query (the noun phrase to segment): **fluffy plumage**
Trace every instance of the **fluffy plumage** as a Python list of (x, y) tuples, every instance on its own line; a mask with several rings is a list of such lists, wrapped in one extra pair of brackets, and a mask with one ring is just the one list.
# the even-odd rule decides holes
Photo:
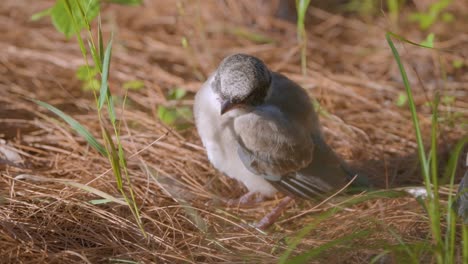
[(237, 54), (228, 57), (223, 60), (217, 70), (205, 83), (196, 95), (194, 107), (195, 120), (200, 137), (207, 151), (208, 157), (213, 166), (230, 177), (238, 180), (244, 184), (250, 192), (257, 192), (265, 196), (271, 196), (278, 190), (290, 195), (308, 199), (327, 194), (342, 187), (355, 176), (325, 142), (321, 133), (319, 122), (308, 95), (302, 88), (281, 74), (270, 71), (260, 59), (244, 54)]
[[(455, 203), (455, 211), (456, 209), (458, 215), (462, 218), (465, 224), (468, 224), (468, 170), (467, 170), (459, 185), (459, 187), (457, 195), (458, 197)], [(467, 166), (468, 164), (468, 154), (467, 156)]]

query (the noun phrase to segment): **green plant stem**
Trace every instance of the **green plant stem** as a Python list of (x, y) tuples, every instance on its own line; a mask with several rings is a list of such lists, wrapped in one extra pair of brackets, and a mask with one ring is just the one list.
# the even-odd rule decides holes
[[(412, 120), (415, 131), (418, 150), (418, 156), (421, 164), (427, 195), (428, 210), (432, 235), (433, 240), (435, 244), (435, 254), (438, 263), (443, 263), (443, 255), (441, 243), (442, 239), (440, 229), (440, 218), (438, 193), (438, 189), (433, 189), (431, 183), (433, 178), (437, 177), (437, 170), (436, 145), (436, 141), (437, 129), (436, 125), (437, 119), (433, 119), (432, 138), (431, 142), (432, 148), (432, 162), (431, 166), (433, 170), (433, 177), (431, 177), (428, 161), (426, 158), (423, 141), (416, 109), (416, 107), (412, 93), (412, 90), (407, 77), (406, 71), (400, 58), (399, 54), (390, 37), (390, 33), (386, 33), (386, 38), (391, 49), (400, 71), (408, 98), (408, 103), (412, 117)], [(435, 118), (437, 118), (437, 113), (434, 114)]]
[(462, 224), (462, 240), (463, 246), (462, 244), (463, 252), (463, 259), (462, 263), (468, 263), (468, 225), (466, 224)]
[(436, 250), (440, 253), (437, 254), (439, 264), (443, 260), (438, 258), (443, 258), (444, 252), (442, 243), (442, 239), (440, 227), (441, 226), (440, 219), (440, 201), (439, 196), (438, 173), (437, 143), (438, 125), (438, 114), (439, 96), (436, 92), (435, 98), (432, 103), (432, 109), (431, 132), (431, 156), (430, 160), (431, 172), (431, 180), (433, 192), (433, 197), (429, 197), (428, 201), (429, 205), (429, 209), (432, 215), (431, 222), (431, 227), (432, 229), (434, 242), (436, 243)]
[[(108, 81), (113, 38), (112, 36), (105, 50), (104, 49), (100, 18), (98, 25), (98, 38), (99, 48), (97, 51), (93, 38), (89, 21), (79, 1), (77, 3), (82, 16), (84, 18), (86, 29), (88, 33), (91, 53), (94, 61), (100, 72), (101, 76), (101, 87), (99, 96), (94, 92), (100, 126), (102, 131), (102, 135), (106, 143), (105, 146), (108, 160), (111, 165), (113, 173), (117, 183), (117, 187), (127, 204), (144, 236), (147, 236), (142, 224), (136, 200), (129, 175), (126, 161), (118, 127), (116, 121), (112, 96), (109, 89)], [(102, 109), (106, 101), (109, 114), (109, 118), (111, 122), (116, 140), (117, 149), (111, 136), (105, 127), (103, 120)], [(77, 31), (76, 35), (82, 48), (83, 57), (87, 58), (82, 38), (76, 23), (74, 22)], [(122, 178), (122, 171), (129, 189), (130, 199), (125, 191)], [(75, 19), (71, 10), (68, 0), (66, 0), (70, 16), (75, 21)], [(89, 67), (87, 59), (85, 64)]]
[[(459, 141), (452, 152), (447, 167), (448, 174), (450, 178), (449, 187), (448, 201), (447, 220), (447, 227), (445, 239), (445, 246), (444, 251), (448, 253), (446, 255), (447, 263), (452, 263), (454, 262), (453, 258), (455, 254), (455, 247), (456, 225), (456, 218), (454, 210), (451, 208), (453, 204), (453, 199), (454, 195), (453, 193), (455, 177), (458, 162), (462, 152), (463, 148), (468, 142), (468, 135)], [(464, 243), (464, 250), (468, 245), (468, 237), (462, 237), (462, 243)], [(466, 261), (463, 263), (468, 263)]]
[(308, 7), (310, 3), (310, 0), (296, 0), (297, 16), (298, 16), (297, 21), (297, 28), (298, 40), (301, 46), (301, 69), (302, 73), (305, 77), (306, 74), (307, 66), (307, 36), (305, 28), (305, 18)]

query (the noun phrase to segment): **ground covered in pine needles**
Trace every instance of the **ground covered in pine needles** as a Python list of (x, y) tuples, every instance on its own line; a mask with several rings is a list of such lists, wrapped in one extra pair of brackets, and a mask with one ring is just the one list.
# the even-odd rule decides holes
[[(306, 76), (301, 75), (300, 51), (294, 22), (279, 18), (274, 7), (261, 1), (146, 1), (141, 7), (102, 6), (103, 36), (108, 40), (112, 31), (115, 35), (109, 87), (116, 97), (117, 113), (122, 123), (121, 138), (128, 160), (128, 167), (146, 236), (141, 232), (128, 206), (113, 202), (95, 203), (103, 197), (74, 183), (88, 186), (115, 197), (120, 197), (108, 160), (94, 150), (64, 122), (27, 98), (34, 98), (56, 106), (80, 122), (98, 138), (102, 138), (93, 93), (82, 89), (83, 83), (76, 76), (76, 69), (85, 63), (75, 39), (68, 40), (55, 30), (48, 18), (31, 22), (31, 15), (51, 6), (55, 1), (28, 1), (4, 0), (0, 6), (0, 252), (2, 263), (185, 263), (221, 262), (275, 263), (287, 249), (302, 228), (316, 223), (300, 242), (293, 254), (298, 254), (353, 233), (367, 231), (366, 235), (335, 246), (319, 254), (318, 261), (332, 263), (362, 263), (387, 250), (398, 252), (401, 241), (413, 245), (431, 241), (427, 215), (415, 198), (409, 196), (372, 199), (346, 208), (323, 221), (318, 221), (326, 210), (340, 205), (352, 196), (345, 196), (322, 203), (318, 201), (295, 201), (268, 232), (260, 232), (251, 226), (282, 199), (280, 195), (253, 208), (230, 208), (215, 202), (219, 197), (236, 198), (246, 190), (210, 166), (193, 124), (182, 130), (173, 129), (158, 119), (158, 107), (192, 107), (194, 94), (223, 57), (238, 51), (261, 57), (272, 70), (281, 72), (300, 84), (316, 99), (327, 141), (348, 161), (368, 174), (380, 189), (412, 185), (423, 186), (417, 159), (414, 132), (408, 107), (396, 104), (404, 90), (398, 69), (385, 38), (385, 31), (390, 30), (418, 43), (426, 38), (428, 32), (402, 18), (397, 26), (382, 12), (365, 17), (350, 13), (332, 12), (314, 7), (309, 8), (307, 27), (308, 39)], [(424, 136), (429, 140), (431, 111), (427, 103), (438, 89), (446, 99), (441, 106), (440, 158), (446, 160), (456, 141), (467, 133), (462, 119), (468, 116), (468, 76), (466, 66), (458, 67), (453, 62), (468, 64), (468, 6), (459, 0), (449, 6), (456, 19), (449, 24), (441, 22), (430, 28), (435, 34), (438, 51), (397, 43), (413, 86)], [(134, 80), (142, 81), (144, 88), (129, 91), (125, 110), (120, 106), (125, 93), (122, 85)], [(183, 87), (189, 94), (180, 100), (168, 100), (168, 91)], [(408, 4), (399, 17), (404, 18), (418, 7)]]

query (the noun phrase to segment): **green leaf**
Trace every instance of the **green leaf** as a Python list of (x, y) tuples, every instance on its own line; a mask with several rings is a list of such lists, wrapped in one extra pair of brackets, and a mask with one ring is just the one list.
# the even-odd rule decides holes
[(192, 111), (190, 107), (179, 107), (175, 109), (178, 115), (179, 116), (184, 119), (188, 120), (192, 119), (193, 113), (192, 115)]
[(123, 88), (125, 89), (134, 90), (139, 90), (143, 88), (144, 88), (145, 85), (143, 81), (139, 80), (130, 80), (132, 81), (127, 81), (123, 84)]
[(103, 106), (105, 100), (108, 95), (109, 89), (108, 83), (108, 79), (110, 64), (112, 45), (112, 36), (111, 39), (107, 45), (104, 57), (103, 66), (103, 70), (101, 80), (101, 86), (98, 105), (98, 110), (101, 110)]
[(84, 65), (81, 66), (80, 65), (76, 71), (76, 76), (79, 80), (86, 81), (94, 79), (99, 72), (99, 70), (95, 67), (88, 66)]
[(419, 27), (424, 30), (427, 29), (435, 22), (436, 19), (437, 18), (429, 14), (421, 13), (414, 13), (409, 16), (409, 20), (412, 21), (417, 22), (419, 23)]
[(141, 5), (142, 1), (143, 0), (108, 0), (108, 2), (124, 5)]
[(47, 109), (57, 115), (63, 120), (68, 123), (71, 127), (73, 129), (80, 135), (95, 149), (101, 154), (106, 157), (107, 157), (107, 152), (105, 149), (88, 130), (84, 127), (77, 121), (71, 117), (55, 107), (51, 105), (41, 101), (33, 99), (31, 99), (32, 101), (41, 106)]
[[(437, 21), (441, 12), (448, 7), (453, 0), (438, 0), (430, 5), (429, 9), (425, 12), (418, 12), (414, 13), (409, 16), (410, 21), (414, 21), (419, 23), (420, 28), (424, 30), (427, 29)], [(443, 16), (442, 19), (444, 19)]]
[(406, 94), (407, 93), (400, 93), (398, 96), (397, 100), (396, 100), (395, 104), (399, 107), (405, 106), (407, 104), (408, 98)]
[(183, 38), (182, 36), (181, 43), (183, 48), (188, 48), (189, 45), (188, 42), (187, 38), (184, 36)]
[[(53, 6), (50, 14), (53, 24), (58, 31), (62, 33), (68, 38), (80, 31), (87, 26), (86, 20), (90, 21), (98, 15), (100, 8), (99, 0), (74, 0), (70, 1), (66, 0), (57, 0), (56, 4)], [(84, 7), (84, 12), (86, 19), (82, 14), (79, 8), (79, 4)], [(66, 1), (70, 3), (71, 15), (68, 10)], [(76, 28), (74, 24), (73, 19), (75, 19), (76, 23)]]
[(174, 109), (170, 109), (166, 107), (162, 106), (159, 106), (158, 109), (158, 116), (160, 120), (164, 123), (168, 125), (170, 125), (174, 124), (177, 118), (177, 113)]
[(443, 104), (450, 105), (454, 103), (456, 98), (455, 96), (450, 96), (446, 95), (444, 96), (443, 96), (441, 100)]
[(98, 91), (100, 86), (100, 82), (96, 79), (89, 79), (91, 80), (86, 80), (83, 84), (82, 89), (86, 91)]
[(443, 22), (450, 23), (454, 21), (455, 20), (455, 16), (451, 13), (450, 12), (447, 12), (443, 13), (441, 18)]
[(426, 38), (425, 40), (420, 43), (420, 45), (430, 48), (433, 48), (434, 46), (434, 33), (430, 33)]
[(178, 87), (178, 88), (173, 89), (169, 91), (168, 98), (170, 100), (178, 100), (183, 98), (186, 94), (186, 90)]
[(39, 12), (32, 15), (31, 18), (32, 21), (36, 21), (42, 18), (42, 17), (49, 16), (51, 14), (52, 10), (52, 8), (49, 8)]
[(464, 61), (460, 59), (454, 59), (456, 60), (452, 61), (452, 64), (455, 69), (458, 69), (463, 67), (464, 65)]

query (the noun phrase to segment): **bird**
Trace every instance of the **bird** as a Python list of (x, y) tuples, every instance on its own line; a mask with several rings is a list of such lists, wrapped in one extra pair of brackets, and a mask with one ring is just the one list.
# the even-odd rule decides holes
[[(282, 74), (270, 70), (263, 61), (254, 56), (245, 54), (233, 54), (223, 59), (216, 70), (209, 77), (199, 90), (195, 96), (193, 113), (197, 130), (210, 162), (215, 168), (229, 177), (235, 179), (244, 184), (249, 192), (237, 199), (239, 204), (248, 204), (256, 197), (262, 199), (270, 198), (280, 191), (288, 196), (284, 203), (280, 203), (283, 207), (293, 198), (314, 199), (324, 197), (352, 182), (354, 186), (369, 186), (367, 179), (353, 172), (345, 161), (337, 155), (325, 141), (317, 114), (306, 90)], [(271, 224), (270, 218), (277, 217), (279, 213), (276, 210), (259, 222), (262, 230)]]
[[(454, 207), (458, 216), (463, 220), (464, 224), (468, 224), (468, 168), (465, 172), (464, 176), (460, 182)], [(467, 160), (466, 164), (468, 167), (468, 153), (467, 156)]]

